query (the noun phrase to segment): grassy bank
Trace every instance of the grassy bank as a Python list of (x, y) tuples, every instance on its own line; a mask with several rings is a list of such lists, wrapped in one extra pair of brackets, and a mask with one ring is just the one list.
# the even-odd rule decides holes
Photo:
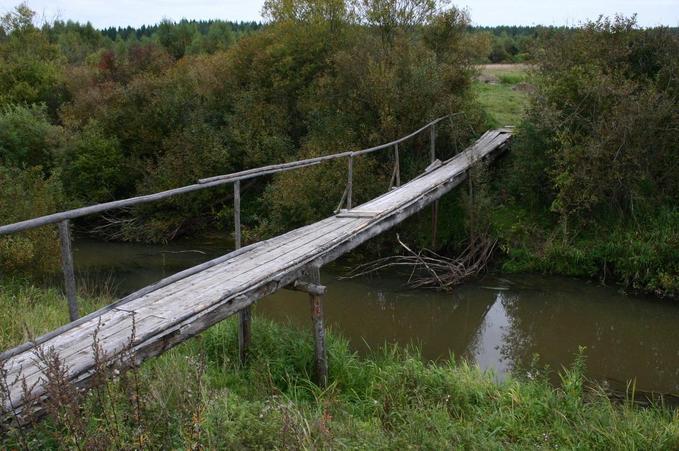
[[(423, 361), (417, 352), (390, 346), (364, 359), (350, 351), (347, 341), (335, 334), (329, 333), (330, 386), (322, 391), (310, 381), (313, 364), (312, 342), (308, 331), (282, 326), (258, 318), (254, 321), (252, 358), (246, 369), (238, 366), (236, 323), (230, 320), (210, 329), (203, 335), (85, 395), (71, 396), (76, 399), (52, 408), (55, 415), (29, 432), (10, 431), (3, 436), (1, 447), (56, 448), (199, 448), (355, 448), (388, 449), (421, 448), (524, 449), (528, 448), (671, 449), (679, 446), (679, 414), (659, 407), (640, 408), (632, 404), (613, 404), (599, 390), (587, 388), (583, 375), (583, 360), (574, 356), (574, 366), (562, 372), (562, 386), (556, 389), (548, 383), (544, 369), (497, 384), (493, 376), (465, 363), (452, 361), (431, 364)], [(20, 296), (31, 291), (4, 288)]]

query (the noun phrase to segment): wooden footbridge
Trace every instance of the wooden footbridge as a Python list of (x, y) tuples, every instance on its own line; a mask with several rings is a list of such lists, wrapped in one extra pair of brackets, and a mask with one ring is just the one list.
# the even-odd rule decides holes
[[(250, 335), (250, 307), (255, 301), (282, 288), (307, 292), (311, 300), (311, 313), (316, 344), (316, 378), (321, 385), (327, 382), (327, 362), (324, 343), (322, 300), (325, 288), (320, 285), (319, 268), (400, 222), (438, 199), (464, 180), (471, 166), (482, 159), (491, 159), (508, 147), (511, 135), (510, 130), (502, 129), (487, 132), (473, 145), (449, 160), (442, 162), (435, 158), (436, 127), (446, 116), (399, 140), (365, 150), (348, 152), (250, 170), (201, 180), (196, 184), (160, 193), (72, 210), (0, 227), (0, 236), (50, 224), (59, 224), (66, 289), (72, 322), (35, 340), (0, 354), (6, 388), (3, 410), (16, 420), (38, 409), (48, 394), (46, 369), (38, 354), (48, 352), (58, 355), (66, 370), (66, 378), (77, 387), (85, 387), (92, 383), (97, 364), (93, 345), (95, 338), (102, 352), (110, 358), (125, 351), (131, 365), (137, 365), (148, 358), (158, 355), (240, 311), (239, 341), (242, 359), (246, 358)], [(173, 275), (82, 318), (78, 317), (69, 220), (115, 208), (125, 207), (224, 184), (234, 184), (236, 250), (221, 257)], [(333, 216), (273, 238), (240, 248), (240, 181), (267, 174), (302, 168), (339, 158), (348, 160), (348, 182), (340, 206)], [(394, 150), (395, 163), (388, 192), (362, 205), (352, 207), (353, 158), (382, 149)], [(400, 187), (399, 144), (423, 132), (431, 133), (430, 165), (422, 174)]]

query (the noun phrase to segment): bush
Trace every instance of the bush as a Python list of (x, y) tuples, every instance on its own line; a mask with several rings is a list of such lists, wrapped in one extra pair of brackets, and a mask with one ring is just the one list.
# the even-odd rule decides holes
[[(0, 167), (0, 215), (3, 224), (12, 223), (31, 218), (56, 212), (62, 203), (63, 197), (58, 175), (44, 179), (41, 167), (36, 167), (25, 169)], [(30, 275), (42, 275), (53, 271), (59, 267), (60, 250), (57, 229), (53, 226), (45, 226), (17, 234), (0, 236), (0, 272), (5, 273), (20, 273)]]
[(679, 38), (666, 29), (638, 29), (634, 19), (617, 18), (613, 20), (603, 18), (574, 31), (546, 37), (544, 53), (538, 58), (538, 66), (532, 81), (536, 87), (529, 110), (516, 135), (510, 159), (500, 179), (506, 182), (499, 188), (505, 196), (505, 211), (529, 213), (517, 223), (506, 223), (499, 213), (497, 227), (510, 258), (503, 267), (513, 270), (535, 270), (615, 280), (631, 288), (648, 290), (661, 294), (675, 294), (679, 276), (676, 266), (676, 201), (679, 197), (679, 141), (675, 138), (679, 124), (679, 81), (673, 76), (679, 69)]
[(131, 171), (127, 164), (117, 139), (106, 136), (97, 121), (90, 121), (82, 131), (74, 132), (66, 142), (63, 153), (62, 171), (64, 184), (64, 188), (70, 199), (85, 203), (99, 203), (113, 200), (130, 193), (129, 187), (132, 183), (131, 178)]
[(20, 168), (36, 166), (41, 166), (46, 171), (50, 171), (53, 165), (55, 154), (61, 143), (61, 128), (51, 124), (47, 116), (46, 107), (42, 105), (10, 105), (0, 106), (0, 164)]

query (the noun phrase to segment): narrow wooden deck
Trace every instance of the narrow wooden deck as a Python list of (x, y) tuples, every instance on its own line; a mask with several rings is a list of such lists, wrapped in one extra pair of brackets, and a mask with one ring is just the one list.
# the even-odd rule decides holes
[[(141, 291), (69, 325), (37, 341), (43, 349), (53, 349), (67, 366), (69, 378), (79, 386), (87, 386), (94, 371), (93, 339), (96, 330), (99, 344), (107, 355), (115, 355), (130, 343), (133, 321), (135, 332), (131, 350), (136, 364), (156, 355), (193, 336), (267, 295), (294, 282), (311, 266), (320, 266), (350, 251), (367, 240), (383, 232), (442, 196), (465, 179), (467, 169), (482, 158), (492, 158), (507, 147), (511, 134), (508, 130), (501, 129), (487, 132), (472, 146), (452, 159), (402, 186), (351, 210), (344, 210), (334, 216), (265, 241), (251, 245), (201, 266), (199, 272), (165, 281)], [(31, 396), (45, 396), (44, 373), (37, 361), (35, 344), (27, 344), (1, 354), (7, 374), (11, 395), (4, 408), (19, 412), (24, 403), (23, 382), (32, 389)]]

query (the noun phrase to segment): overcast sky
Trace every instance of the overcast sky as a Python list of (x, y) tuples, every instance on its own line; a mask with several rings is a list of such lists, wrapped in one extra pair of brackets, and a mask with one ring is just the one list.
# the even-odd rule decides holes
[[(239, 1), (235, 0), (146, 0), (142, 1), (126, 0), (27, 0), (28, 6), (37, 11), (38, 15), (49, 21), (57, 18), (89, 22), (98, 27), (154, 24), (165, 18), (176, 20), (184, 18), (193, 19), (261, 20), (260, 10), (264, 0)], [(469, 9), (474, 25), (524, 24), (565, 25), (576, 25), (588, 19), (595, 19), (599, 14), (612, 15), (619, 13), (629, 16), (637, 12), (640, 25), (645, 26), (664, 25), (679, 26), (679, 0), (458, 0), (453, 3)], [(18, 4), (21, 0), (0, 0), (0, 12), (4, 13)]]

